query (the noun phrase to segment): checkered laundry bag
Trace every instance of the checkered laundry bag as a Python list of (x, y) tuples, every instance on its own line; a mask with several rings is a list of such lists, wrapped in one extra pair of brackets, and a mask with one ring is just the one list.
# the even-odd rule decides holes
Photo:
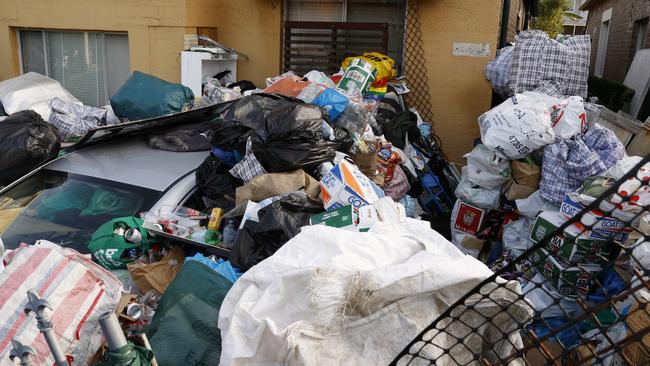
[(560, 140), (553, 144), (549, 145), (545, 148), (542, 169), (542, 174), (540, 184), (540, 196), (547, 201), (558, 204), (562, 201), (565, 195), (580, 188), (584, 180), (590, 177), (602, 174), (624, 156), (625, 148), (612, 131), (599, 125), (595, 125), (586, 132), (571, 139)]
[(52, 111), (47, 121), (57, 128), (64, 142), (76, 138), (81, 137), (87, 133), (90, 129), (93, 129), (105, 124), (108, 112), (106, 109), (66, 102), (58, 98), (54, 98), (49, 101), (49, 105)]
[(103, 339), (98, 322), (98, 317), (108, 311), (115, 311), (121, 294), (121, 282), (110, 273), (77, 252), (46, 241), (39, 241), (35, 246), (23, 246), (5, 256), (6, 268), (0, 274), (0, 350), (0, 366), (16, 365), (9, 360), (12, 338), (16, 338), (20, 342), (33, 348), (37, 352), (34, 365), (53, 365), (54, 361), (43, 335), (39, 332), (34, 312), (26, 317), (24, 309), (28, 301), (27, 291), (33, 289), (50, 303), (52, 309), (49, 313), (54, 332), (61, 348), (74, 365), (86, 365), (88, 360), (100, 347)]
[(504, 98), (510, 96), (509, 79), (511, 71), (514, 46), (507, 46), (497, 51), (496, 58), (488, 63), (485, 68), (486, 79), (490, 81), (495, 92)]
[[(520, 93), (534, 90), (541, 87), (542, 89), (559, 87), (562, 96), (580, 96), (587, 99), (587, 81), (589, 73), (589, 67), (591, 52), (591, 41), (589, 35), (584, 35), (571, 37), (563, 42), (559, 42), (550, 38), (543, 31), (524, 31), (517, 36), (513, 52), (509, 86), (511, 93)], [(554, 85), (547, 86), (548, 82)]]

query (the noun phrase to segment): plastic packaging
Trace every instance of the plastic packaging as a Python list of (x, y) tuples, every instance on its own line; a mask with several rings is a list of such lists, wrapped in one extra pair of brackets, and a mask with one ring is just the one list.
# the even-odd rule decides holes
[(142, 119), (153, 118), (180, 112), (193, 106), (194, 98), (192, 91), (187, 87), (180, 84), (172, 83), (138, 71), (134, 71), (132, 75), (124, 84), (110, 99), (111, 106), (116, 115), (133, 121)]
[(336, 84), (324, 73), (316, 70), (312, 70), (304, 75), (303, 79), (306, 79), (311, 82), (314, 83), (323, 85), (326, 88), (335, 88)]
[(517, 94), (478, 118), (482, 142), (488, 147), (513, 160), (522, 158), (536, 150), (555, 141), (555, 134), (552, 128), (550, 114), (545, 104), (523, 94)]
[(522, 254), (534, 244), (529, 238), (530, 236), (531, 221), (527, 217), (523, 217), (518, 220), (510, 222), (504, 225), (502, 241), (504, 250), (510, 250), (513, 258), (520, 256)]
[(315, 98), (320, 94), (327, 89), (324, 85), (313, 83), (304, 88), (298, 95), (297, 98), (302, 100), (307, 103), (312, 103)]
[(0, 123), (0, 186), (9, 184), (38, 166), (56, 157), (60, 149), (60, 141), (58, 132), (55, 127), (45, 121), (35, 112), (30, 110), (12, 114)]
[(467, 160), (468, 164), (466, 168), (468, 179), (475, 184), (487, 189), (498, 189), (511, 179), (511, 169), (510, 162), (506, 159), (502, 157), (494, 151), (482, 144), (479, 144), (468, 154), (464, 156)]
[(312, 103), (318, 105), (322, 106), (327, 112), (329, 116), (331, 121), (334, 121), (342, 114), (349, 102), (348, 98), (334, 89), (331, 88), (324, 91), (313, 100)]
[(460, 199), (481, 208), (496, 209), (499, 207), (500, 197), (500, 189), (488, 189), (480, 187), (472, 182), (464, 176), (461, 180), (455, 191), (455, 195)]
[(237, 230), (234, 219), (229, 219), (226, 224), (223, 230), (223, 246), (229, 249), (233, 247), (236, 234)]
[(28, 73), (0, 82), (0, 103), (3, 107), (5, 112), (10, 115), (17, 112), (27, 110), (32, 110), (39, 114), (44, 120), (48, 120), (51, 112), (48, 102), (53, 98), (57, 98), (70, 103), (81, 104), (81, 102), (61, 86), (61, 84), (57, 81), (35, 72), (28, 72)]

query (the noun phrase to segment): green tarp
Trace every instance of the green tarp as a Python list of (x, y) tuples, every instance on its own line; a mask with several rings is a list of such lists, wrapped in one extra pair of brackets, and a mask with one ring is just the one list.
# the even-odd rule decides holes
[(220, 306), (232, 283), (203, 263), (196, 261), (186, 261), (181, 270), (166, 290), (161, 300), (154, 316), (146, 331), (158, 363), (162, 366), (185, 365), (214, 365), (218, 364), (221, 348), (220, 330), (217, 326)]

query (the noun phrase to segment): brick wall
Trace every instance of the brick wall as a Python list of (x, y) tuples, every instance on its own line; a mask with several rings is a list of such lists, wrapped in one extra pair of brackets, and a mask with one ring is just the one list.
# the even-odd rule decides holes
[[(587, 32), (592, 38), (592, 50), (590, 72), (594, 72), (599, 41), (600, 31), (603, 13), (608, 9), (612, 8), (612, 15), (610, 20), (608, 41), (604, 68), (603, 77), (616, 81), (623, 82), (633, 59), (636, 42), (635, 21), (645, 18), (650, 17), (650, 0), (605, 0), (590, 9)], [(645, 48), (650, 48), (650, 34), (647, 34)]]
[[(510, 6), (508, 25), (507, 42), (514, 42), (517, 32), (522, 30), (524, 25), (524, 16), (525, 18), (523, 0), (512, 0)], [(517, 24), (518, 16), (521, 16), (518, 28)]]

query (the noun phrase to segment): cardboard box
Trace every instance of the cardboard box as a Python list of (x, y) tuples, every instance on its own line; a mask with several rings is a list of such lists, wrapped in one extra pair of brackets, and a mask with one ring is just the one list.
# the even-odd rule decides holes
[(569, 266), (556, 258), (544, 249), (537, 249), (533, 255), (533, 265), (538, 272), (546, 279), (548, 285), (557, 291), (560, 295), (564, 296), (575, 297), (579, 296), (585, 298), (592, 288), (595, 277), (603, 269), (599, 265), (591, 264), (586, 264), (574, 266)]
[[(583, 231), (591, 227), (591, 230), (586, 231), (585, 235), (591, 239), (604, 240), (614, 240), (622, 242), (626, 241), (632, 230), (626, 223), (615, 218), (607, 216), (599, 210), (590, 210), (581, 217), (579, 223), (575, 223), (577, 228)], [(564, 198), (559, 210), (567, 219), (571, 219), (584, 210), (586, 206), (583, 202), (588, 204), (595, 199), (575, 193), (569, 193)], [(634, 217), (633, 215), (629, 219), (630, 222)]]
[[(645, 332), (650, 326), (650, 316), (648, 304), (642, 304), (645, 306), (639, 306), (639, 303), (635, 301), (631, 308), (625, 321), (629, 331), (628, 336)], [(624, 348), (623, 352), (634, 364), (641, 365), (650, 364), (650, 355), (648, 351), (650, 348), (650, 334), (646, 334), (642, 337), (640, 342), (634, 342)]]
[[(569, 262), (586, 263), (596, 263), (605, 264), (612, 252), (612, 244), (606, 241), (598, 240), (590, 238), (583, 233), (576, 225), (570, 225), (564, 231), (562, 235), (556, 235), (552, 237), (546, 247), (549, 251), (560, 258)], [(540, 242), (547, 235), (553, 232), (567, 221), (567, 218), (558, 212), (550, 211), (545, 211), (538, 216), (531, 230), (530, 239), (536, 243)]]
[(354, 165), (343, 159), (329, 172), (324, 176), (320, 182), (321, 192), (321, 197), (324, 203), (324, 207), (328, 211), (342, 207), (346, 205), (351, 205), (356, 208), (373, 203), (380, 198), (384, 197), (384, 192)]
[(466, 233), (473, 235), (477, 234), (486, 215), (486, 210), (484, 210), (466, 203), (459, 200), (457, 202), (451, 217), (452, 219), (454, 229)]
[(380, 221), (378, 214), (374, 206), (369, 205), (356, 208), (350, 205), (348, 205), (337, 209), (323, 213), (310, 217), (310, 225), (323, 225), (353, 231), (367, 232), (374, 224)]

